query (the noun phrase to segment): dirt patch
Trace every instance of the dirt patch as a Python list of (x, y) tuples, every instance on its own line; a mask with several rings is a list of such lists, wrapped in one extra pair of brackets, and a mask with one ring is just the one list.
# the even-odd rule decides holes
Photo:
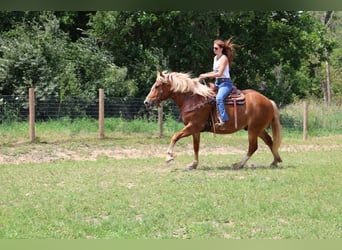
[[(76, 148), (65, 148), (65, 145), (48, 145), (32, 144), (19, 148), (14, 146), (6, 148), (6, 150), (2, 149), (3, 152), (0, 152), (0, 164), (11, 164), (34, 163), (52, 162), (62, 160), (91, 161), (95, 161), (100, 158), (122, 159), (137, 158), (164, 157), (166, 156), (166, 151), (167, 147), (162, 147), (154, 145), (140, 145), (137, 147), (118, 147), (116, 146), (112, 148), (98, 146), (96, 145), (79, 146)], [(219, 147), (221, 148), (205, 149), (199, 153), (203, 155), (210, 154), (243, 154), (245, 151), (237, 149), (224, 147)], [(181, 148), (180, 147), (174, 150), (177, 155), (192, 155), (193, 151), (191, 147)]]
[(281, 151), (292, 152), (318, 151), (324, 151), (337, 150), (342, 149), (342, 145), (319, 145), (315, 144), (317, 145), (286, 145), (282, 147), (281, 146)]
[[(89, 161), (94, 161), (105, 158), (116, 159), (142, 158), (161, 157), (165, 157), (166, 153), (167, 145), (141, 144), (127, 146), (121, 146), (113, 144), (102, 144), (95, 142), (86, 144), (82, 143), (59, 142), (61, 143), (47, 143), (25, 144), (20, 144), (0, 147), (0, 164), (46, 163), (64, 160)], [(214, 146), (207, 146), (203, 143), (200, 150), (200, 155), (219, 155), (226, 154), (243, 155), (246, 153), (248, 145), (244, 145), (240, 147), (222, 146), (218, 145)], [(328, 145), (307, 144), (303, 145), (283, 145), (279, 152), (319, 151), (342, 150), (342, 145), (338, 144)], [(175, 155), (193, 155), (192, 142), (188, 145), (176, 145), (175, 150)], [(269, 150), (266, 146), (260, 143), (258, 151)]]

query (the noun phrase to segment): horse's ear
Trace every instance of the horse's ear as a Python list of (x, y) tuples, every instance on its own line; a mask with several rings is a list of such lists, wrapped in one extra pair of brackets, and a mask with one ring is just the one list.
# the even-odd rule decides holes
[(164, 76), (162, 71), (159, 71), (159, 76), (164, 77)]

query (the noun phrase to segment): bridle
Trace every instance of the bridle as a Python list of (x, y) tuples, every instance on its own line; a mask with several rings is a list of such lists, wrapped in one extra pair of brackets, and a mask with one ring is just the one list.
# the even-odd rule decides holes
[[(158, 94), (156, 98), (155, 97), (155, 102), (158, 106), (161, 102), (161, 98), (163, 94), (163, 89), (161, 88), (162, 89), (157, 89), (155, 85), (157, 84), (155, 83), (153, 88), (157, 90), (158, 92)], [(163, 84), (167, 82), (161, 81)]]

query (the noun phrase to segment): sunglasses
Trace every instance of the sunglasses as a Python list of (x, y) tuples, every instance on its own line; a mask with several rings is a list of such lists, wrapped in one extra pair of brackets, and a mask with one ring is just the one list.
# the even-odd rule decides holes
[(220, 48), (218, 47), (213, 47), (214, 50), (218, 50)]

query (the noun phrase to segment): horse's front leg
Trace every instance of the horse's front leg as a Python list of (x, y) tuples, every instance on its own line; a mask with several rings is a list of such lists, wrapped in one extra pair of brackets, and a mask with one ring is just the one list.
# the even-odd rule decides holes
[(199, 161), (199, 153), (200, 137), (200, 133), (196, 133), (192, 135), (193, 137), (193, 143), (194, 155), (194, 159), (192, 163), (188, 165), (187, 164), (186, 170), (192, 170), (197, 168)]
[(171, 163), (174, 159), (174, 148), (176, 143), (179, 139), (190, 135), (191, 133), (192, 135), (192, 126), (190, 122), (189, 124), (180, 131), (176, 133), (172, 136), (170, 144), (167, 150), (166, 164), (167, 163)]
[(172, 138), (169, 146), (167, 150), (167, 154), (166, 161), (167, 164), (171, 163), (174, 159), (174, 148), (176, 141), (175, 142), (174, 137), (177, 135), (175, 134)]

